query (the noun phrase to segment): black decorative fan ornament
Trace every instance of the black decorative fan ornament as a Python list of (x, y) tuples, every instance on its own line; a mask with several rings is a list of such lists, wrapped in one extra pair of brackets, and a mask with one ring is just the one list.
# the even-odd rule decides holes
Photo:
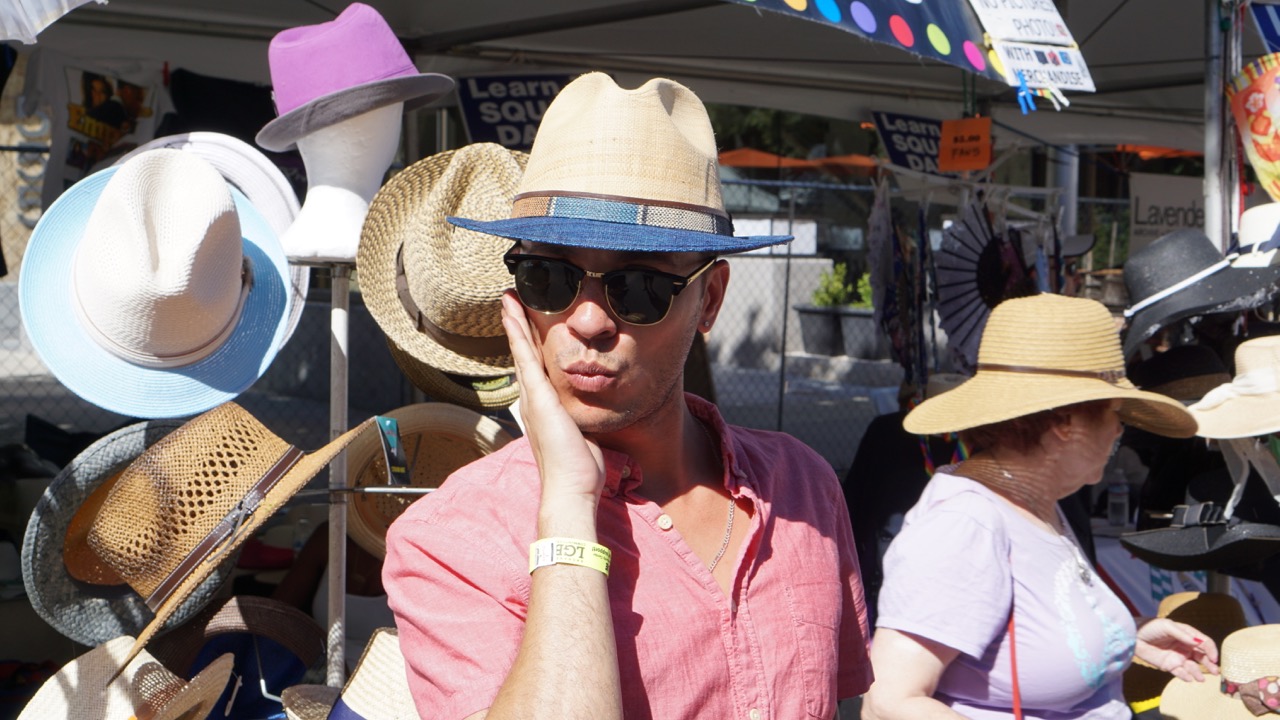
[(1027, 272), (1018, 238), (997, 236), (984, 204), (974, 203), (966, 207), (958, 220), (944, 230), (942, 242), (934, 258), (936, 291), (941, 325), (948, 335), (949, 346), (965, 371), (972, 371), (976, 366), (978, 349), (983, 329), (992, 309), (1003, 300), (1035, 294), (1037, 291)]

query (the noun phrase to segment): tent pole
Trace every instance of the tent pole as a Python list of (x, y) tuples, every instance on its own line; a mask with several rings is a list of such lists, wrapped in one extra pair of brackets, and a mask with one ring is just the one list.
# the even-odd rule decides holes
[[(326, 685), (341, 688), (345, 681), (346, 606), (347, 493), (341, 491), (349, 488), (345, 449), (337, 455), (329, 465), (329, 488), (340, 492), (331, 492), (329, 508), (329, 581), (327, 590), (328, 606)], [(330, 440), (335, 439), (348, 429), (348, 342), (350, 264), (336, 263), (331, 265), (330, 410)]]
[[(1063, 211), (1058, 229), (1063, 237), (1075, 235), (1077, 230), (1079, 171), (1079, 153), (1076, 145), (1069, 145), (1055, 149), (1055, 186), (1061, 190), (1060, 200)], [(1046, 206), (1046, 212), (1053, 216), (1053, 209)]]
[(1204, 130), (1205, 144), (1204, 158), (1205, 172), (1204, 182), (1205, 232), (1215, 245), (1225, 251), (1229, 240), (1227, 215), (1224, 202), (1228, 191), (1223, 174), (1224, 159), (1228, 156), (1223, 147), (1224, 126), (1223, 103), (1223, 34), (1221, 28), (1220, 0), (1206, 0), (1206, 26), (1205, 45), (1206, 71), (1204, 84), (1205, 122)]

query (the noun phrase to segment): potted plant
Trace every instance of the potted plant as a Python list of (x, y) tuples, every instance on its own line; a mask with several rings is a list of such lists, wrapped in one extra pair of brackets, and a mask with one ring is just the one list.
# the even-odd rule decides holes
[(857, 281), (855, 297), (841, 309), (841, 331), (844, 353), (851, 357), (866, 359), (885, 359), (889, 357), (887, 337), (875, 321), (872, 301), (873, 295), (868, 272), (863, 274)]
[(836, 263), (832, 268), (822, 273), (811, 299), (811, 304), (794, 306), (799, 318), (803, 346), (806, 353), (818, 355), (838, 355), (844, 353), (844, 342), (841, 325), (841, 309), (856, 299), (856, 292), (848, 277), (848, 269), (846, 263)]

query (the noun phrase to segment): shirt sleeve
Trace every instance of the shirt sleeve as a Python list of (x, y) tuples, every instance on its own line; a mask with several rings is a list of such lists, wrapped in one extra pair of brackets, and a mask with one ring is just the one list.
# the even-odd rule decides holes
[(1012, 602), (1012, 583), (1008, 541), (998, 512), (986, 499), (971, 495), (956, 496), (912, 516), (892, 542), (884, 558), (884, 582), (879, 595), (877, 626), (911, 633), (945, 645), (980, 660), (988, 646), (1005, 631)]
[(396, 620), (411, 692), (420, 716), (454, 720), (490, 707), (514, 662), (526, 618), (529, 589), (528, 577), (509, 551), (503, 552), (481, 534), (463, 533), (427, 519), (412, 518), (408, 512), (389, 528), (383, 579)]

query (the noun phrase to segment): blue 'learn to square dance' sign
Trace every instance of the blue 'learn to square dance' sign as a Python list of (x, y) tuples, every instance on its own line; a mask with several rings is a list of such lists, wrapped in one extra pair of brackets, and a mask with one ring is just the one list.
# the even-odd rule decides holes
[(574, 77), (567, 74), (541, 75), (493, 76), (459, 78), (457, 88), (464, 119), (471, 142), (493, 142), (513, 150), (529, 150), (543, 114), (554, 97)]

